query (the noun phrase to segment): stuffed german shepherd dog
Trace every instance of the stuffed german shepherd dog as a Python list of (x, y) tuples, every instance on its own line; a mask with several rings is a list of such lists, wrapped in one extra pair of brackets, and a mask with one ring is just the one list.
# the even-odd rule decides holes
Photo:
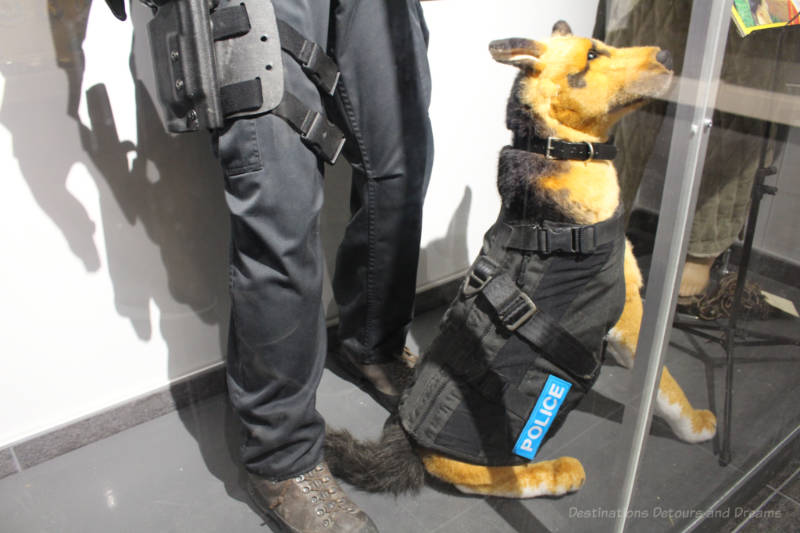
[[(580, 462), (570, 457), (532, 463), (536, 450), (548, 435), (552, 435), (596, 381), (607, 349), (625, 367), (632, 366), (642, 312), (640, 271), (624, 234), (616, 171), (611, 161), (617, 151), (607, 140), (609, 130), (618, 119), (667, 89), (672, 78), (670, 53), (654, 47), (614, 48), (592, 39), (573, 36), (568, 25), (560, 20), (546, 42), (515, 38), (493, 41), (488, 48), (496, 61), (519, 68), (507, 106), (507, 125), (513, 134), (513, 145), (501, 149), (497, 182), (503, 205), (497, 221), (486, 233), (482, 250), (440, 324), (440, 332), (415, 368), (413, 379), (404, 391), (398, 413), (389, 419), (379, 442), (358, 442), (347, 431), (328, 430), (325, 456), (335, 476), (368, 491), (411, 492), (420, 488), (427, 472), (464, 492), (516, 498), (561, 495), (581, 488), (586, 475)], [(678, 384), (664, 367), (655, 410), (681, 439), (692, 443), (712, 438), (717, 421), (710, 411), (693, 409)]]

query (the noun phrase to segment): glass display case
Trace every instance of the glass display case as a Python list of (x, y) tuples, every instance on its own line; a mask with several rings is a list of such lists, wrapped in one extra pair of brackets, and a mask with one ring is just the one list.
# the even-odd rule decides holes
[[(800, 317), (800, 25), (798, 0), (617, 0), (546, 2), (530, 0), (444, 0), (421, 3), (430, 30), (431, 114), (436, 152), (424, 210), (416, 318), (407, 344), (425, 355), (451, 300), (471, 282), (462, 282), (499, 210), (510, 212), (497, 193), (497, 155), (504, 145), (520, 142), (507, 131), (508, 92), (518, 73), (536, 69), (536, 44), (523, 50), (485, 49), (493, 39), (549, 39), (552, 24), (562, 18), (579, 34), (596, 38), (585, 67), (568, 74), (564, 83), (577, 92), (591, 75), (590, 60), (607, 55), (601, 43), (617, 47), (654, 45), (671, 53), (653, 55), (675, 72), (669, 88), (622, 119), (613, 130), (622, 219), (643, 279), (640, 295), (643, 313), (634, 357), (608, 351), (596, 382), (539, 450), (536, 462), (572, 456), (582, 464), (586, 481), (562, 495), (516, 499), (467, 495), (430, 478), (420, 494), (395, 497), (348, 490), (384, 531), (562, 531), (566, 532), (791, 531), (800, 523)], [(0, 434), (0, 493), (13, 495), (0, 511), (14, 507), (14, 528), (38, 524), (37, 506), (71, 505), (71, 487), (35, 492), (70, 464), (48, 474), (47, 466), (94, 441), (179, 407), (188, 433), (198, 487), (213, 487), (199, 497), (246, 501), (237, 464), (223, 441), (240, 430), (225, 403), (223, 362), (228, 321), (226, 254), (229, 228), (222, 181), (208, 131), (191, 138), (164, 132), (144, 30), (151, 13), (141, 5), (130, 9), (133, 24), (114, 26), (101, 0), (49, 0), (40, 7), (0, 6), (8, 21), (0, 74), (0, 158), (10, 181), (4, 227), (31, 226), (30, 238), (9, 231), (10, 256), (28, 256), (34, 266), (9, 262), (5, 278), (11, 299), (20, 302), (20, 315), (39, 317), (34, 325), (17, 318), (1, 352), (29, 350), (52, 358), (43, 366), (38, 358), (8, 358), (2, 370), (14, 382), (0, 394), (5, 433)], [(387, 413), (349, 384), (325, 372), (316, 405), (328, 423), (374, 438)], [(322, 228), (328, 272), (335, 267), (335, 249), (349, 221), (349, 167), (342, 162), (327, 171)], [(141, 499), (108, 503), (132, 530), (147, 530), (138, 521), (163, 516), (164, 530), (178, 530), (173, 515), (154, 504), (159, 489)], [(243, 530), (261, 530), (247, 506), (226, 507), (196, 530), (209, 530), (236, 517)], [(133, 422), (96, 418), (107, 427), (81, 440), (83, 418), (121, 405)], [(16, 402), (42, 367), (49, 368), (43, 400), (18, 408)], [(139, 483), (168, 486), (168, 470), (140, 460)], [(337, 311), (327, 276), (323, 296), (329, 326), (336, 321)], [(169, 405), (151, 409), (139, 398), (160, 387)], [(196, 403), (198, 386), (210, 384), (218, 404)], [(580, 142), (594, 159), (606, 143)], [(58, 355), (62, 349), (81, 356), (80, 366)], [(26, 276), (46, 280), (34, 287), (17, 282)], [(123, 527), (105, 514), (98, 527)], [(171, 460), (184, 457), (178, 448), (164, 453)], [(67, 433), (68, 444), (52, 444)]]

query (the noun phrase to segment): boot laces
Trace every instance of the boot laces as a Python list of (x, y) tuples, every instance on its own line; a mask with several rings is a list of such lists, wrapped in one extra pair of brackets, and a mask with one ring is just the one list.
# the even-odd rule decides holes
[(319, 465), (308, 473), (298, 476), (293, 480), (300, 486), (303, 493), (309, 495), (311, 503), (316, 505), (314, 511), (317, 516), (323, 519), (323, 525), (329, 527), (332, 523), (332, 518), (325, 515), (333, 515), (337, 510), (353, 514), (359, 512), (354, 503), (350, 501), (337, 485), (329, 471), (323, 465)]

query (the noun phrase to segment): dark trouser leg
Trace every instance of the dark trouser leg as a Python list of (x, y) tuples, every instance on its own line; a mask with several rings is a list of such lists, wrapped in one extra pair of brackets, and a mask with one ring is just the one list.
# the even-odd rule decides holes
[[(230, 268), (232, 309), (227, 367), (230, 398), (248, 433), (242, 451), (243, 463), (248, 471), (272, 479), (284, 479), (310, 470), (321, 461), (324, 423), (315, 408), (315, 394), (323, 369), (326, 350), (326, 338), (321, 298), (322, 288), (323, 258), (319, 236), (319, 214), (323, 199), (321, 166), (317, 159), (288, 125), (276, 116), (269, 114), (254, 118), (235, 120), (219, 137), (219, 151), (226, 178), (226, 198), (230, 212), (232, 237)], [(323, 38), (329, 12), (319, 0), (298, 1), (275, 3), (278, 15), (308, 34), (310, 38)], [(284, 56), (287, 86), (309, 107), (321, 109), (320, 98), (315, 88), (293, 61)], [(320, 30), (308, 26), (318, 19)]]
[(412, 318), (421, 227), (422, 206), (432, 163), (433, 147), (428, 111), (430, 96), (430, 78), (426, 52), (427, 33), (418, 0), (340, 0), (335, 3), (331, 42), (342, 76), (338, 92), (339, 121), (351, 133), (346, 154), (354, 168), (351, 201), (352, 216), (338, 253), (333, 285), (340, 312), (339, 336), (343, 349), (363, 363), (384, 362), (401, 351)]

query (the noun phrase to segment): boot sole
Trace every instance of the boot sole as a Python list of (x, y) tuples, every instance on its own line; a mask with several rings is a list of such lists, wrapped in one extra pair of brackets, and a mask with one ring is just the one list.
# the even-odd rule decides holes
[(271, 510), (265, 501), (261, 497), (250, 482), (248, 480), (246, 489), (251, 501), (256, 510), (258, 515), (263, 519), (271, 530), (277, 533), (302, 533), (283, 521), (278, 514)]

